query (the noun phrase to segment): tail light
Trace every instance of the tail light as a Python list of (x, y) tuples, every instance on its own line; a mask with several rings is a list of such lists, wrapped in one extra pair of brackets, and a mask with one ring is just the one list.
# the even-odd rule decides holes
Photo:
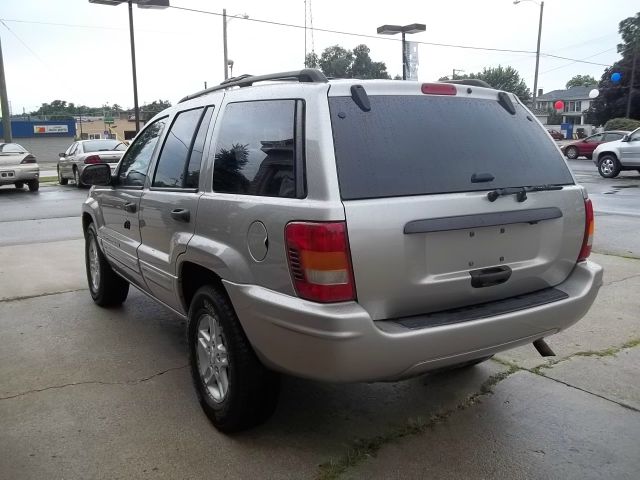
[(455, 86), (451, 84), (441, 83), (425, 83), (421, 85), (421, 90), (423, 94), (441, 95), (457, 95), (457, 90)]
[(286, 245), (291, 275), (298, 296), (310, 300), (325, 303), (355, 300), (355, 287), (346, 227), (345, 222), (320, 223), (304, 222), (292, 222), (287, 225), (285, 231)]
[(587, 198), (585, 201), (585, 229), (584, 236), (581, 249), (579, 255), (577, 262), (586, 260), (589, 256), (591, 252), (593, 240), (595, 225), (593, 208), (591, 200)]
[(21, 164), (35, 164), (36, 162), (36, 158), (32, 155), (27, 155), (21, 162)]
[(84, 161), (84, 164), (94, 164), (103, 163), (101, 158), (97, 155), (91, 155), (87, 157), (86, 157)]

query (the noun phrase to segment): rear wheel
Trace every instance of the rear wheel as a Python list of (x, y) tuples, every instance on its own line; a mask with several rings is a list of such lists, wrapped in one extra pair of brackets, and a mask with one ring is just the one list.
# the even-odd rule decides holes
[(604, 154), (600, 159), (598, 163), (598, 171), (601, 176), (605, 178), (613, 178), (617, 177), (620, 172), (621, 168), (620, 164), (617, 158), (612, 154)]
[(59, 165), (57, 168), (58, 182), (61, 185), (67, 185), (68, 183), (68, 179), (63, 177), (60, 170), (60, 169)]
[(22, 189), (24, 186), (24, 182), (15, 182), (15, 184), (14, 184), (17, 189)]
[(576, 147), (568, 147), (566, 150), (566, 154), (567, 158), (571, 159), (575, 159), (579, 157), (578, 151)]
[(79, 176), (80, 178), (80, 176), (76, 167), (74, 167), (73, 170), (74, 180), (76, 188), (83, 188), (84, 185), (81, 182)]
[(108, 263), (98, 245), (96, 230), (94, 225), (90, 224), (85, 234), (85, 257), (86, 269), (90, 293), (95, 303), (103, 307), (114, 306), (122, 304), (126, 300), (129, 289), (129, 283), (116, 274)]
[(39, 181), (40, 180), (36, 179), (28, 182), (27, 183), (30, 192), (35, 192), (39, 190)]
[(189, 311), (188, 339), (192, 377), (198, 398), (205, 413), (217, 429), (224, 432), (234, 432), (250, 428), (263, 422), (272, 414), (276, 407), (279, 390), (279, 375), (265, 368), (258, 359), (241, 327), (231, 304), (224, 294), (211, 286), (204, 286), (195, 293)]

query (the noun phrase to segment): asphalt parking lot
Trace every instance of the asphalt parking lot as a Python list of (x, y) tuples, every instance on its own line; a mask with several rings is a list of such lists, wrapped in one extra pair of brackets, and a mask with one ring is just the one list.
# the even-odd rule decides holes
[(605, 282), (593, 308), (579, 324), (547, 340), (558, 356), (542, 359), (530, 345), (506, 352), (483, 364), (463, 371), (427, 375), (402, 382), (348, 385), (325, 384), (285, 377), (277, 413), (262, 427), (234, 436), (221, 435), (210, 425), (200, 409), (190, 383), (183, 321), (134, 290), (121, 308), (106, 310), (95, 307), (86, 289), (79, 205), (88, 192), (71, 187), (43, 186), (36, 196), (3, 187), (0, 191), (0, 479), (79, 478), (500, 478), (637, 479), (640, 468), (640, 243), (640, 175), (630, 171), (613, 180), (601, 179), (587, 160), (569, 162), (579, 181), (587, 187), (595, 205), (597, 221), (593, 260), (605, 267)]

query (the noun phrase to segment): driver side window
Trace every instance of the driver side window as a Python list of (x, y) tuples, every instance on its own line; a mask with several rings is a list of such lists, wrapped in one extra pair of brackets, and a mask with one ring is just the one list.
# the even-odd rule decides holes
[(143, 187), (145, 182), (149, 165), (156, 145), (165, 125), (167, 119), (160, 119), (147, 127), (128, 149), (123, 158), (120, 167), (118, 177), (120, 186), (124, 186)]
[(603, 139), (603, 134), (596, 134), (586, 139), (586, 143), (594, 143), (601, 142)]
[(638, 130), (631, 134), (629, 138), (629, 142), (635, 142), (640, 141), (640, 130)]

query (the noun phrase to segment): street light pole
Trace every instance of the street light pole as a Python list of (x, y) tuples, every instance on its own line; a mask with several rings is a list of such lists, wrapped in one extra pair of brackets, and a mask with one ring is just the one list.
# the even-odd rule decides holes
[(140, 119), (138, 99), (137, 80), (136, 64), (135, 51), (135, 47), (132, 6), (132, 0), (128, 0), (129, 25), (130, 33), (130, 43), (132, 67), (133, 86), (134, 102), (135, 126), (136, 133), (140, 131)]
[(226, 9), (223, 9), (223, 45), (224, 67), (224, 79), (227, 80), (228, 78), (228, 61), (227, 38), (227, 18)]
[(394, 25), (384, 25), (377, 28), (377, 33), (380, 34), (393, 35), (397, 33), (402, 33), (402, 62), (403, 80), (406, 80), (408, 68), (408, 62), (406, 54), (406, 42), (405, 37), (406, 33), (411, 34), (425, 31), (427, 27), (423, 24), (413, 24), (404, 26)]
[(2, 50), (1, 41), (0, 42), (0, 107), (2, 110), (2, 120), (4, 139), (6, 143), (12, 142), (12, 136), (10, 115), (10, 111), (7, 92)]

